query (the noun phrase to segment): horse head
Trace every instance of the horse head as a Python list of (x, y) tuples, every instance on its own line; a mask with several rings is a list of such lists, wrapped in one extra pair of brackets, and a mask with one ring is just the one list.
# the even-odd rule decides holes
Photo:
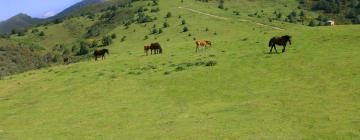
[(211, 41), (206, 41), (207, 44), (210, 45), (211, 48), (212, 44)]
[(284, 36), (287, 42), (289, 42), (290, 46), (291, 44), (291, 39), (292, 37), (288, 35), (287, 35), (285, 36)]

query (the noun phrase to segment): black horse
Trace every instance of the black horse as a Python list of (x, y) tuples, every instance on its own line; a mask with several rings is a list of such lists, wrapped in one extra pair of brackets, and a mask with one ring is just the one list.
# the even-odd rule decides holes
[(277, 52), (276, 45), (284, 46), (283, 47), (282, 51), (284, 54), (286, 47), (288, 41), (291, 46), (291, 36), (287, 35), (284, 36), (280, 37), (274, 37), (270, 39), (269, 43), (269, 47), (271, 47), (269, 54), (270, 52), (271, 54), (273, 47), (275, 50), (277, 54)]
[(148, 55), (148, 51), (150, 50), (152, 55), (154, 51), (154, 54), (162, 54), (162, 49), (160, 43), (156, 42), (157, 43), (152, 43), (149, 45), (145, 45), (144, 48), (146, 55)]
[(95, 62), (100, 55), (102, 59), (102, 61), (105, 57), (105, 53), (109, 54), (109, 53), (108, 49), (103, 49), (99, 50), (95, 50), (93, 54), (95, 58)]

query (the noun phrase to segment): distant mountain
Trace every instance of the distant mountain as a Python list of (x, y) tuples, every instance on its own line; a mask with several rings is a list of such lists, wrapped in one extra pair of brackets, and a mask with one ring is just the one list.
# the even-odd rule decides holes
[[(5, 21), (1, 22), (0, 23), (0, 34), (5, 33), (9, 33), (14, 29), (25, 29), (38, 24), (43, 23), (57, 19), (65, 18), (66, 17), (71, 15), (75, 15), (78, 13), (90, 12), (94, 9), (85, 7), (101, 3), (106, 1), (108, 0), (84, 0), (64, 10), (58, 14), (52, 17), (50, 17), (46, 19), (33, 18), (28, 15), (21, 13)], [(88, 9), (87, 11), (85, 10)]]
[(24, 29), (42, 22), (43, 20), (44, 19), (33, 18), (28, 15), (21, 13), (5, 21), (1, 22), (0, 23), (0, 33), (9, 33), (14, 29)]

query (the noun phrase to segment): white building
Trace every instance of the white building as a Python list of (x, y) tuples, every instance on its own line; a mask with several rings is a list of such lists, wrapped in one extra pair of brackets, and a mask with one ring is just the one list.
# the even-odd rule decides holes
[(335, 25), (335, 21), (333, 20), (328, 20), (327, 22), (326, 20), (326, 25), (330, 26), (334, 26)]

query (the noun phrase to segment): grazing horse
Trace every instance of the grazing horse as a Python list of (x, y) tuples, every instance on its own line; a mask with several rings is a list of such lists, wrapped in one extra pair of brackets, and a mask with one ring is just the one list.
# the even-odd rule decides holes
[(100, 55), (102, 59), (102, 61), (105, 57), (105, 53), (109, 54), (109, 53), (108, 49), (103, 49), (99, 50), (95, 50), (93, 54), (95, 58), (95, 62)]
[(291, 46), (291, 36), (287, 35), (284, 36), (280, 37), (274, 37), (270, 39), (269, 43), (269, 47), (271, 47), (269, 54), (270, 53), (272, 52), (272, 48), (274, 48), (277, 54), (276, 44), (277, 45), (283, 46), (282, 52), (284, 53), (286, 50), (285, 51), (286, 47), (288, 41)]
[(69, 64), (69, 57), (65, 56), (63, 57), (63, 61), (65, 65)]
[(149, 49), (150, 51), (150, 45), (144, 45), (144, 51), (146, 54), (147, 56), (148, 54)]
[(156, 42), (157, 43), (152, 43), (149, 45), (145, 45), (144, 47), (144, 51), (146, 54), (147, 56), (148, 54), (149, 49), (152, 55), (154, 50), (154, 54), (162, 54), (162, 49), (160, 43)]
[(207, 47), (211, 47), (212, 45), (211, 41), (205, 40), (200, 40), (202, 41), (198, 41), (194, 42), (196, 43), (196, 53), (200, 47), (204, 47), (206, 50)]

